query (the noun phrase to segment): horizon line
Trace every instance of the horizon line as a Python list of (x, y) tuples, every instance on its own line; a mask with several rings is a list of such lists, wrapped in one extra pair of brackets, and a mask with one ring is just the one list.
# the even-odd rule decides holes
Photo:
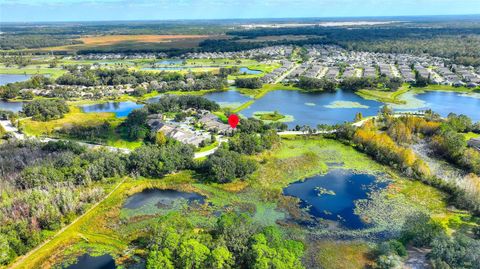
[(470, 17), (475, 16), (479, 16), (480, 20), (480, 13), (475, 13), (473, 14), (449, 14), (427, 15), (404, 15), (382, 16), (349, 16), (317, 17), (261, 17), (239, 18), (215, 18), (207, 19), (209, 18), (199, 19), (150, 19), (144, 20), (140, 19), (124, 20), (76, 20), (68, 21), (70, 20), (36, 21), (1, 21), (0, 19), (0, 24), (27, 24), (50, 23), (84, 23), (88, 22), (92, 23), (109, 22), (171, 22), (194, 21), (225, 21), (258, 20), (293, 20), (297, 19), (308, 20), (322, 19), (320, 20), (332, 19), (336, 20), (341, 19), (369, 19), (392, 18), (417, 18), (440, 17), (449, 17), (466, 16)]

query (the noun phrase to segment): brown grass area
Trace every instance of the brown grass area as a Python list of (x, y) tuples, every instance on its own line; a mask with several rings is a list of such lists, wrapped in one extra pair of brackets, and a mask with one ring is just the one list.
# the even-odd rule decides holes
[(116, 44), (124, 42), (131, 42), (154, 43), (159, 43), (190, 39), (204, 39), (208, 37), (207, 35), (106, 35), (102, 36), (87, 36), (78, 39), (86, 45), (109, 45)]
[(214, 39), (222, 39), (227, 37), (220, 35), (213, 36), (205, 35), (103, 35), (99, 36), (86, 36), (76, 39), (83, 42), (82, 44), (69, 45), (43, 48), (37, 50), (46, 51), (75, 51), (87, 49), (98, 49), (102, 50), (104, 49), (108, 50), (113, 49), (113, 50), (122, 49), (146, 49), (150, 48), (155, 49), (164, 48), (162, 49), (175, 48), (192, 48), (197, 47), (201, 41), (211, 38)]
[(362, 242), (334, 241), (325, 240), (323, 241), (317, 241), (312, 244), (308, 254), (307, 255), (314, 258), (310, 260), (316, 265), (326, 269), (350, 269), (371, 268), (374, 263), (373, 262), (370, 257), (371, 249), (368, 245)]

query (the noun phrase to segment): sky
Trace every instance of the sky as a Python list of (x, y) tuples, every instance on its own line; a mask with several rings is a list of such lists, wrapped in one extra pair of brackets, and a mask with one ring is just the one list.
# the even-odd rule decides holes
[(289, 18), (312, 17), (353, 17), (388, 16), (439, 15), (480, 14), (480, 0), (82, 0), (0, 0), (0, 21), (5, 22), (65, 21), (140, 20), (212, 19), (245, 18)]

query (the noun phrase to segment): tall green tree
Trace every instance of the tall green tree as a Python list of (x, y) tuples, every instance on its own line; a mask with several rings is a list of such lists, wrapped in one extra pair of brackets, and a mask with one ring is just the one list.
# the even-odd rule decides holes
[(179, 257), (178, 261), (180, 265), (179, 268), (190, 269), (197, 269), (206, 268), (206, 261), (210, 254), (209, 248), (197, 240), (192, 238), (185, 241), (180, 244), (178, 253)]

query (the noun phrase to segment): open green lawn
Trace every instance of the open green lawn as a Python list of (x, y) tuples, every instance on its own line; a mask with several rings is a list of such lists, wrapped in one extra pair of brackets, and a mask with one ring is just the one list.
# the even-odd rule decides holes
[(434, 91), (443, 91), (462, 92), (466, 92), (464, 93), (473, 92), (474, 90), (474, 88), (461, 87), (455, 87), (447, 85), (428, 85), (427, 87), (415, 88), (412, 89), (416, 89)]
[(252, 89), (238, 88), (238, 91), (243, 94), (251, 96), (255, 99), (259, 99), (261, 98), (269, 92), (271, 91), (280, 90), (300, 90), (302, 89), (292, 86), (291, 86), (280, 84), (264, 84), (262, 88), (258, 89)]
[(18, 74), (37, 75), (35, 74), (44, 75), (49, 75), (53, 78), (56, 78), (60, 76), (66, 72), (67, 71), (59, 68), (49, 68), (46, 66), (42, 66), (38, 68), (36, 67), (38, 66), (28, 66), (23, 68), (13, 67), (5, 67), (4, 65), (0, 65), (0, 74)]
[(385, 103), (398, 104), (404, 104), (408, 103), (408, 100), (403, 100), (402, 95), (410, 91), (414, 94), (419, 93), (426, 91), (444, 91), (464, 93), (471, 93), (476, 89), (464, 87), (456, 87), (445, 85), (429, 85), (426, 87), (412, 87), (407, 84), (405, 84), (396, 91), (376, 90), (372, 90), (364, 89), (356, 91), (356, 93), (363, 98), (369, 100), (374, 100)]
[(369, 100), (374, 100), (386, 103), (403, 104), (406, 102), (397, 98), (410, 90), (409, 86), (404, 84), (403, 86), (396, 91), (376, 90), (369, 90), (365, 89), (357, 91), (356, 93), (363, 98)]
[(197, 150), (195, 151), (198, 152), (205, 152), (213, 149), (218, 146), (219, 142), (218, 144), (218, 141), (213, 142), (215, 143), (211, 143), (211, 144), (204, 147), (200, 148)]
[(256, 116), (260, 119), (266, 121), (277, 121), (285, 118), (285, 116), (275, 111), (276, 112), (260, 113), (255, 113), (255, 117)]

